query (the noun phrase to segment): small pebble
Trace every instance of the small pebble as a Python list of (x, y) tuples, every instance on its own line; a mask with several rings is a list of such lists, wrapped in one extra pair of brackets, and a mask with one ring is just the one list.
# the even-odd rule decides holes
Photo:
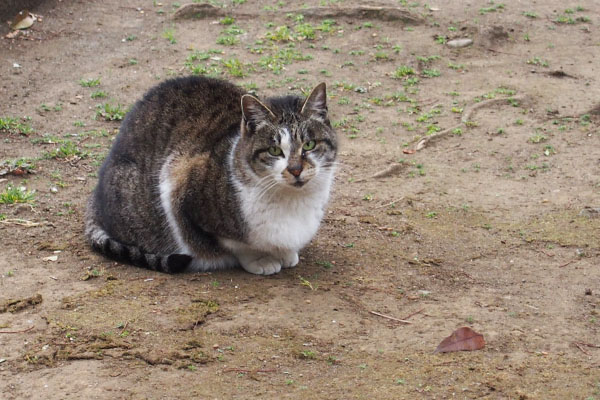
[(592, 295), (592, 290), (590, 288), (586, 288), (588, 289), (585, 289), (585, 295)]
[(469, 45), (473, 44), (473, 40), (469, 38), (460, 38), (462, 39), (457, 39), (451, 40), (447, 42), (447, 46), (453, 48), (461, 48), (469, 46)]

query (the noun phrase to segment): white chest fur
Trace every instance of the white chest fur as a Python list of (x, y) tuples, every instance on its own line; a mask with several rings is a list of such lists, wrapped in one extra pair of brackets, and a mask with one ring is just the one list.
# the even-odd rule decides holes
[(271, 251), (277, 249), (287, 249), (298, 251), (310, 241), (317, 231), (327, 203), (334, 173), (329, 171), (326, 175), (309, 183), (303, 191), (296, 190), (280, 191), (261, 195), (260, 188), (247, 187), (238, 183), (239, 197), (244, 218), (248, 226), (248, 234), (247, 241), (250, 246), (265, 251)]

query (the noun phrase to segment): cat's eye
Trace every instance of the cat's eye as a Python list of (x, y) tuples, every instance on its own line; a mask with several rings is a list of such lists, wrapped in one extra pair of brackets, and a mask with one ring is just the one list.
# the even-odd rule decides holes
[(302, 147), (304, 151), (309, 151), (315, 148), (316, 144), (317, 143), (313, 140), (310, 141), (305, 143), (304, 143), (303, 147)]
[(273, 156), (280, 156), (282, 153), (282, 149), (279, 147), (273, 146), (268, 148), (268, 153)]

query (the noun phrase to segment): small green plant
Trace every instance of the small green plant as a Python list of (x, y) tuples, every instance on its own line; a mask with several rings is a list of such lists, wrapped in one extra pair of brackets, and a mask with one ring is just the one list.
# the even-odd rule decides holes
[(169, 28), (164, 30), (162, 36), (166, 39), (172, 44), (176, 44), (178, 42), (177, 41), (175, 37), (175, 31), (173, 28)]
[(20, 122), (18, 119), (10, 117), (0, 117), (0, 132), (5, 131), (11, 133), (16, 133), (24, 135), (30, 134), (33, 130), (30, 125)]
[(315, 359), (316, 357), (316, 355), (314, 351), (306, 350), (304, 350), (299, 352), (299, 357), (302, 359)]
[(284, 48), (275, 52), (271, 55), (264, 56), (260, 58), (258, 65), (262, 68), (270, 71), (277, 75), (281, 74), (283, 72), (285, 65), (291, 64), (294, 61), (304, 61), (312, 59), (312, 56), (308, 55), (304, 55), (297, 50), (292, 48)]
[(221, 61), (227, 72), (231, 75), (235, 77), (243, 77), (247, 75), (246, 71), (247, 67), (236, 58)]
[(332, 32), (335, 28), (334, 29), (334, 25), (336, 25), (336, 21), (331, 19), (326, 19), (322, 21), (321, 25), (316, 28), (316, 29), (322, 31), (320, 32), (327, 33)]
[(82, 152), (77, 146), (76, 144), (69, 140), (65, 140), (59, 147), (55, 149), (44, 154), (44, 158), (51, 159), (63, 159), (72, 157), (76, 156), (83, 157), (87, 156), (87, 153)]
[(81, 79), (79, 82), (79, 84), (83, 87), (96, 87), (100, 85), (100, 78), (92, 78), (88, 79)]
[(294, 29), (297, 34), (296, 38), (300, 40), (306, 39), (309, 40), (314, 40), (316, 36), (315, 33), (315, 28), (309, 23), (304, 23), (296, 26)]
[(544, 148), (543, 152), (545, 156), (550, 156), (556, 154), (556, 151), (554, 147), (550, 145), (545, 145)]
[(527, 140), (531, 143), (535, 144), (543, 142), (547, 140), (548, 139), (547, 136), (544, 135), (539, 133), (536, 133), (536, 134), (532, 136)]
[(417, 61), (421, 62), (425, 64), (429, 64), (433, 62), (434, 61), (439, 60), (441, 57), (438, 55), (433, 55), (429, 56), (418, 56), (416, 57)]
[(397, 79), (401, 79), (415, 74), (414, 68), (404, 65), (399, 67), (393, 72), (392, 78)]
[(287, 25), (283, 25), (276, 27), (274, 31), (268, 31), (265, 35), (266, 38), (272, 41), (283, 42), (294, 41), (294, 36)]
[(96, 113), (96, 118), (100, 117), (107, 121), (121, 121), (126, 113), (126, 111), (121, 104), (113, 105), (109, 103), (105, 103), (105, 104), (97, 106)]
[(431, 212), (426, 213), (425, 217), (431, 219), (436, 218), (438, 214), (438, 213), (433, 211)]
[(313, 291), (317, 289), (312, 285), (312, 283), (311, 282), (301, 276), (297, 277), (300, 279), (300, 284), (309, 288)]
[(220, 24), (225, 25), (232, 25), (235, 21), (235, 19), (234, 18), (230, 16), (227, 16), (223, 18), (219, 21)]
[(245, 31), (238, 26), (236, 25), (231, 25), (223, 31), (224, 33), (228, 35), (232, 35), (236, 36), (241, 35), (245, 33)]
[(490, 7), (481, 8), (478, 12), (482, 15), (493, 12), (499, 12), (504, 10), (505, 6), (503, 3), (495, 4), (494, 1), (490, 1)]
[(425, 69), (421, 72), (423, 76), (428, 78), (439, 77), (441, 74), (439, 70), (435, 69)]
[(90, 95), (92, 99), (104, 98), (108, 96), (108, 93), (104, 91), (99, 90), (92, 92), (91, 95)]
[(0, 204), (4, 204), (27, 203), (32, 202), (36, 191), (29, 191), (24, 187), (16, 187), (10, 184), (6, 188), (4, 192), (0, 192)]
[(217, 38), (216, 43), (221, 45), (228, 46), (233, 46), (239, 43), (239, 39), (234, 35), (222, 35)]
[(382, 51), (381, 51), (374, 53), (374, 59), (377, 61), (388, 61), (389, 59), (389, 55), (386, 53)]
[(547, 60), (543, 60), (539, 57), (536, 56), (531, 59), (527, 60), (526, 63), (532, 65), (536, 65), (544, 67), (549, 67), (549, 64)]
[(529, 18), (534, 19), (538, 17), (537, 13), (529, 11), (526, 11), (522, 13), (524, 16)]

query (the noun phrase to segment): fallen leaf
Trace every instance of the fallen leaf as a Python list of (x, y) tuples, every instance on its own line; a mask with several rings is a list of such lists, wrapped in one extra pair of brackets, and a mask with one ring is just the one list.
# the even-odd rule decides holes
[(438, 346), (435, 351), (435, 353), (439, 353), (461, 351), (470, 351), (482, 349), (485, 345), (485, 341), (483, 335), (478, 333), (467, 327), (461, 327), (455, 331), (448, 337), (443, 340)]
[(50, 256), (42, 258), (43, 261), (57, 261), (58, 257), (59, 256), (54, 255), (52, 256)]
[(403, 149), (403, 153), (406, 154), (413, 154), (417, 151), (413, 149)]
[(27, 29), (32, 26), (36, 19), (34, 14), (30, 13), (27, 9), (19, 12), (11, 26), (12, 30), (20, 30)]

